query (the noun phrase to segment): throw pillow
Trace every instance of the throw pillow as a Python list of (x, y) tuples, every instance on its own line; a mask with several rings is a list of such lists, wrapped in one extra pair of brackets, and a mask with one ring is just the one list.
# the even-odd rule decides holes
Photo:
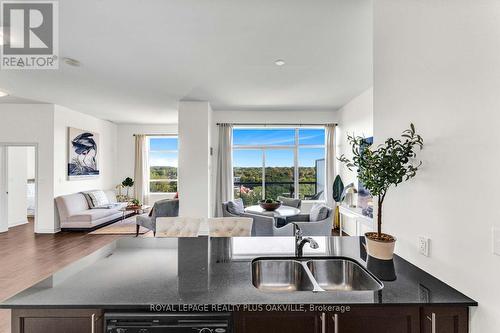
[(104, 191), (100, 190), (96, 190), (94, 191), (89, 191), (85, 192), (91, 200), (92, 204), (89, 208), (93, 208), (110, 204), (109, 200)]
[(301, 200), (300, 199), (296, 199), (279, 196), (278, 195), (278, 200), (281, 201), (283, 205), (296, 208), (300, 208), (301, 204)]
[(233, 201), (229, 201), (228, 204), (228, 210), (231, 214), (236, 215), (240, 215), (244, 213), (244, 207), (243, 200), (240, 198)]
[(312, 208), (310, 212), (310, 216), (309, 220), (313, 222), (318, 221), (320, 221), (326, 219), (328, 215), (328, 208), (325, 204), (319, 203), (320, 204), (315, 204)]
[(88, 193), (86, 192), (81, 192), (86, 200), (89, 208), (93, 208), (93, 205), (92, 200)]
[(114, 205), (112, 204), (107, 204), (100, 206), (96, 206), (91, 209), (109, 209), (114, 208)]

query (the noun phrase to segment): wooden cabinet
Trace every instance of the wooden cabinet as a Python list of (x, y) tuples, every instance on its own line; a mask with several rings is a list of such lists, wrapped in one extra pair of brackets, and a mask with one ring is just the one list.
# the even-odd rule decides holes
[(315, 312), (238, 312), (234, 314), (234, 324), (235, 332), (240, 333), (322, 333), (322, 330), (320, 314)]
[(356, 333), (360, 332), (381, 333), (390, 333), (394, 332), (403, 333), (419, 333), (420, 321), (420, 313), (418, 307), (410, 306), (403, 306), (399, 307), (391, 306), (380, 306), (378, 307), (354, 307), (351, 311), (340, 314), (332, 313), (327, 313), (327, 328), (326, 332), (331, 333)]
[(433, 307), (423, 307), (421, 310), (421, 315), (420, 319), (421, 325), (421, 333), (468, 333), (468, 308), (464, 307), (431, 306)]
[(399, 306), (379, 305), (377, 306), (352, 306), (349, 311), (340, 312), (237, 312), (234, 316), (235, 333), (279, 333), (283, 332), (291, 333), (396, 333), (468, 333), (468, 307), (459, 306), (453, 307), (422, 307), (418, 305)]
[(102, 310), (65, 309), (39, 309), (35, 310), (15, 309), (12, 312), (12, 333), (101, 333), (103, 332)]
[[(233, 313), (234, 333), (393, 333), (468, 333), (468, 307), (462, 306), (428, 306), (410, 305), (402, 306), (380, 305), (366, 306), (346, 306), (342, 312), (335, 312), (329, 308), (313, 311), (241, 311)], [(103, 333), (103, 314), (102, 310), (84, 309), (40, 309), (36, 310), (20, 309), (13, 309), (12, 314), (12, 333)]]

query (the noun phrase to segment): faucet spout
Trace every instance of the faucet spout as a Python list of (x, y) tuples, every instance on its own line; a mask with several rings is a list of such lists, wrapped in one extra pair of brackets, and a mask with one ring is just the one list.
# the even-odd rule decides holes
[(294, 228), (295, 242), (295, 255), (298, 259), (299, 258), (303, 256), (303, 248), (308, 242), (312, 249), (315, 249), (319, 248), (319, 244), (313, 239), (311, 237), (307, 237), (303, 238), (301, 229), (300, 228), (297, 223), (293, 223)]
[(309, 245), (312, 249), (316, 249), (320, 246), (319, 245), (315, 240), (310, 237), (304, 237), (296, 246), (296, 257), (301, 258), (303, 255), (303, 247), (307, 244), (309, 243)]

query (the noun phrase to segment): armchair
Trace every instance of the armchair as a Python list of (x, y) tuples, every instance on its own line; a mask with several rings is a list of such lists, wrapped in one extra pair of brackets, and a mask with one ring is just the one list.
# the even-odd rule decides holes
[(253, 219), (253, 223), (251, 232), (251, 236), (273, 236), (275, 227), (275, 220), (273, 217), (262, 215), (246, 213), (243, 213), (239, 215), (233, 214), (228, 210), (228, 202), (223, 202), (222, 207), (223, 217), (248, 217)]
[(136, 236), (138, 236), (139, 230), (141, 226), (153, 231), (153, 234), (156, 235), (156, 219), (159, 217), (174, 217), (178, 216), (179, 210), (179, 201), (175, 199), (174, 200), (168, 199), (156, 201), (153, 207), (150, 214), (144, 214), (136, 216)]
[(333, 224), (333, 214), (331, 208), (327, 208), (328, 210), (327, 216), (325, 219), (318, 221), (310, 221), (310, 214), (299, 214), (299, 215), (287, 218), (288, 224), (282, 227), (274, 229), (274, 236), (294, 236), (294, 225), (290, 222), (295, 222), (300, 228), (304, 236), (331, 236)]

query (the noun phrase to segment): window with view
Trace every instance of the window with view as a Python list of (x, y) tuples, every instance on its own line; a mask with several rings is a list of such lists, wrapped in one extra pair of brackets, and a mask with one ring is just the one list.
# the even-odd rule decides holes
[(275, 199), (279, 196), (309, 200), (323, 199), (325, 167), (325, 132), (323, 128), (233, 128), (233, 156), (234, 190), (235, 198), (242, 198), (246, 206), (256, 204), (263, 199)]
[(177, 179), (178, 157), (178, 137), (149, 137), (149, 159), (150, 173), (149, 178), (150, 188), (150, 192), (155, 193), (173, 193), (177, 192)]

